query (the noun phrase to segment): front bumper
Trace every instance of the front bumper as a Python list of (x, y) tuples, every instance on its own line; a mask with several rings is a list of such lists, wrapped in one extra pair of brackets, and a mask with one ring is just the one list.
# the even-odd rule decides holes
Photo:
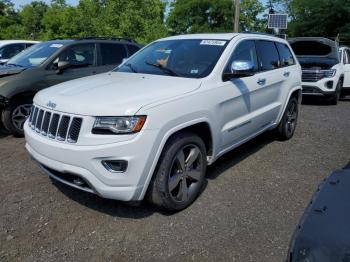
[(326, 97), (331, 96), (333, 95), (336, 89), (338, 83), (338, 79), (332, 78), (324, 78), (316, 82), (302, 82), (302, 93), (303, 95), (322, 96)]
[[(149, 163), (153, 162), (155, 154), (153, 151), (157, 132), (156, 130), (144, 130), (131, 140), (115, 143), (96, 145), (83, 146), (69, 144), (49, 139), (40, 135), (30, 128), (26, 121), (24, 128), (26, 139), (26, 148), (30, 154), (39, 164), (46, 174), (59, 181), (79, 189), (96, 194), (104, 198), (114, 199), (124, 201), (135, 201), (142, 200), (143, 196), (142, 194), (147, 178), (150, 173), (151, 166)], [(123, 160), (128, 161), (128, 169), (123, 173), (113, 173), (107, 170), (101, 163), (104, 160)], [(76, 177), (81, 178), (85, 183), (80, 187), (71, 181)], [(70, 175), (72, 179), (69, 179)]]

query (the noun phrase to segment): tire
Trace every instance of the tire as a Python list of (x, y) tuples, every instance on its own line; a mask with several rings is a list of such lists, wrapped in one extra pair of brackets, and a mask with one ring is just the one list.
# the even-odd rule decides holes
[[(0, 136), (3, 135), (9, 135), (9, 131), (4, 127), (1, 121), (0, 122)], [(1, 111), (0, 114), (1, 116)]]
[(22, 137), (24, 136), (23, 125), (27, 117), (29, 116), (32, 104), (32, 99), (24, 98), (22, 99), (18, 99), (11, 102), (9, 106), (6, 107), (3, 111), (1, 115), (1, 119), (4, 126), (10, 133), (16, 137)]
[(174, 135), (167, 143), (162, 153), (158, 162), (157, 168), (154, 174), (147, 192), (147, 199), (152, 203), (168, 211), (179, 211), (184, 209), (190, 205), (199, 195), (203, 187), (205, 181), (206, 165), (206, 149), (204, 143), (201, 138), (194, 134), (189, 132), (185, 132)]
[(277, 134), (277, 138), (282, 141), (290, 140), (293, 136), (297, 125), (298, 116), (299, 112), (299, 105), (298, 101), (295, 97), (291, 97), (288, 103), (284, 113), (282, 117), (281, 121), (275, 130)]
[(329, 101), (331, 105), (337, 105), (339, 100), (341, 96), (341, 92), (342, 82), (340, 79), (339, 81), (336, 88), (335, 92), (332, 96)]

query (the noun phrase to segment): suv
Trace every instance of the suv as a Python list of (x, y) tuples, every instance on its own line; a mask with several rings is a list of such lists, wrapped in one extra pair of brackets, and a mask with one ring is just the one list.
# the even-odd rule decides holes
[(39, 42), (37, 41), (17, 40), (0, 40), (0, 65), (5, 64), (8, 60), (22, 51), (27, 48)]
[(292, 48), (297, 56), (302, 68), (302, 79), (303, 95), (308, 96), (318, 96), (327, 98), (334, 106), (339, 100), (344, 79), (344, 64), (340, 61), (339, 54), (339, 50), (337, 42), (331, 40), (326, 38), (318, 37), (299, 37), (289, 39)]
[(350, 95), (350, 48), (346, 47), (341, 47), (340, 50), (340, 60), (344, 66), (344, 74), (342, 90), (341, 96), (343, 97), (347, 95)]
[(286, 41), (272, 36), (246, 33), (230, 34), (200, 34), (170, 37), (153, 42), (111, 72), (68, 82), (39, 92), (35, 97), (31, 115), (25, 124), (26, 148), (45, 173), (54, 179), (71, 186), (107, 198), (125, 201), (140, 201), (146, 196), (152, 203), (169, 210), (181, 210), (190, 205), (200, 193), (205, 179), (206, 168), (222, 155), (265, 131), (274, 129), (279, 139), (286, 140), (292, 137), (297, 124), (298, 108), (301, 97), (301, 67)]
[(21, 53), (9, 60), (6, 66), (0, 67), (0, 112), (2, 122), (6, 129), (16, 136), (23, 136), (23, 125), (30, 112), (33, 98), (36, 92), (43, 89), (62, 82), (82, 77), (106, 72), (111, 70), (121, 63), (123, 59), (130, 56), (140, 49), (140, 46), (131, 40), (125, 39), (92, 39), (59, 40), (50, 41), (37, 44)]

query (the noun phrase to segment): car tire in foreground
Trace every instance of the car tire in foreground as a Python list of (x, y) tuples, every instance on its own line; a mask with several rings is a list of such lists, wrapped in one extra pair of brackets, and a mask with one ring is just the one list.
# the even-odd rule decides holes
[(26, 119), (29, 116), (32, 104), (32, 99), (24, 98), (22, 99), (18, 99), (13, 101), (9, 106), (4, 109), (1, 115), (1, 120), (5, 128), (12, 134), (16, 137), (23, 137), (24, 135), (23, 126)]
[(329, 101), (331, 105), (337, 105), (339, 100), (341, 96), (341, 92), (342, 82), (340, 79), (337, 85), (336, 89), (334, 93), (330, 99)]
[(299, 105), (298, 101), (295, 97), (291, 97), (288, 103), (284, 113), (281, 120), (279, 124), (275, 130), (277, 134), (278, 139), (284, 141), (284, 140), (288, 140), (293, 137), (297, 124), (298, 117), (299, 111)]
[(201, 138), (194, 134), (189, 132), (182, 132), (184, 133), (175, 134), (167, 143), (160, 157), (156, 170), (149, 187), (147, 197), (150, 202), (168, 211), (178, 211), (186, 208), (198, 197), (205, 181), (206, 167), (206, 150), (205, 145)]

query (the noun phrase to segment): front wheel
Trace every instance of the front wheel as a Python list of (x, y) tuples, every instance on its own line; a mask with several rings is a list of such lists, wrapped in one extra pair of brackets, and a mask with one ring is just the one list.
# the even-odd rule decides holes
[(26, 120), (30, 113), (32, 105), (32, 100), (30, 99), (19, 99), (12, 101), (9, 106), (6, 107), (3, 111), (1, 115), (1, 119), (4, 126), (10, 133), (17, 137), (23, 137), (24, 135), (23, 127)]
[(186, 208), (195, 200), (200, 193), (205, 180), (206, 166), (206, 148), (201, 138), (194, 134), (188, 132), (177, 134), (169, 140), (162, 153), (157, 168), (148, 190), (147, 197), (152, 203), (169, 211), (178, 211)]
[(288, 140), (293, 137), (297, 124), (299, 109), (299, 105), (298, 101), (295, 97), (291, 97), (288, 103), (285, 111), (282, 117), (281, 121), (275, 130), (280, 141), (281, 140)]
[(330, 101), (329, 99), (331, 105), (337, 105), (339, 100), (341, 96), (342, 81), (340, 80), (337, 85), (336, 89), (334, 93), (330, 99)]

